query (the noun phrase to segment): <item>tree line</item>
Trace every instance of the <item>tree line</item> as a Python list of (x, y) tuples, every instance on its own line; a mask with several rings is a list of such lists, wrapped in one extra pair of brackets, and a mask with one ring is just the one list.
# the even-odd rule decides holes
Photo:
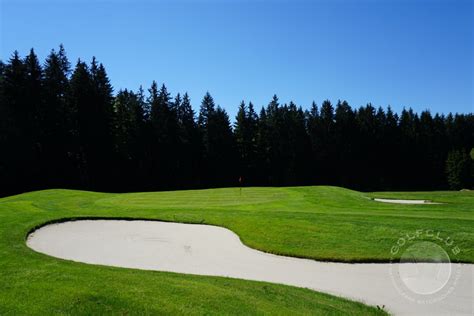
[(94, 58), (89, 64), (79, 59), (73, 68), (62, 46), (52, 51), (41, 64), (33, 49), (23, 59), (16, 51), (6, 63), (0, 61), (0, 195), (47, 188), (74, 188), (103, 191), (142, 191), (233, 186), (275, 186), (329, 184), (364, 190), (406, 190), (459, 189), (473, 186), (474, 114), (431, 114), (428, 110), (417, 114), (411, 109), (405, 109), (399, 114), (370, 104), (353, 109), (346, 101), (314, 103), (306, 110), (292, 102), (282, 105), (276, 95), (258, 111), (253, 104), (242, 101), (233, 125), (226, 111), (215, 103), (210, 93), (206, 93), (201, 102), (198, 113), (194, 111), (188, 93), (172, 96), (164, 84), (160, 86), (154, 81), (146, 92), (142, 87), (135, 91), (125, 89), (114, 93), (104, 66)]

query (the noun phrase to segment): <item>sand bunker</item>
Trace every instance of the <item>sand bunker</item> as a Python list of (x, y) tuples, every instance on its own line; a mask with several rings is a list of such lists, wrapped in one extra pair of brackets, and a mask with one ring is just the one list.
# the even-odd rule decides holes
[(389, 203), (402, 204), (440, 204), (427, 200), (413, 200), (395, 199), (387, 199), (379, 198), (375, 198), (372, 200), (379, 202)]
[[(472, 314), (473, 286), (474, 265), (417, 263), (393, 264), (353, 264), (331, 263), (272, 255), (249, 248), (242, 244), (238, 236), (227, 229), (214, 226), (171, 223), (151, 221), (95, 220), (83, 220), (49, 225), (39, 229), (29, 236), (26, 244), (32, 249), (55, 257), (93, 264), (204, 275), (221, 276), (278, 283), (313, 289), (361, 301), (371, 305), (384, 305), (391, 312), (397, 314)], [(404, 296), (404, 289), (396, 285), (396, 278), (421, 270), (439, 268), (435, 279), (413, 278), (407, 284), (410, 289), (429, 289), (435, 286), (443, 286), (444, 279), (438, 280), (441, 271), (447, 271), (460, 274), (451, 293), (444, 298), (430, 304), (421, 304), (414, 301), (408, 289)]]

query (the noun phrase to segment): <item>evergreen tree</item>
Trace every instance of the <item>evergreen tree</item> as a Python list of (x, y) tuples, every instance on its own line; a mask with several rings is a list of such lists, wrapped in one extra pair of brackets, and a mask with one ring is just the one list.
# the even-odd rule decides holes
[(209, 186), (225, 186), (235, 183), (237, 175), (237, 168), (235, 158), (235, 148), (233, 134), (228, 115), (222, 108), (216, 107), (213, 99), (208, 91), (202, 101), (198, 121), (198, 126), (202, 135), (203, 151), (203, 155), (202, 182)]
[(93, 103), (93, 85), (92, 78), (86, 63), (78, 60), (70, 80), (70, 87), (68, 95), (68, 106), (73, 114), (74, 128), (74, 135), (77, 135), (75, 147), (77, 148), (76, 153), (76, 168), (81, 185), (91, 187), (89, 188), (97, 187), (96, 179), (96, 173), (100, 167), (96, 165), (95, 157), (97, 156), (96, 127), (99, 123)]
[[(0, 148), (2, 148), (2, 155), (0, 155), (0, 178), (5, 180), (0, 182), (0, 194), (10, 193), (11, 184), (7, 185), (7, 184), (11, 179), (11, 175), (9, 171), (11, 164), (13, 153), (9, 152), (12, 148), (13, 132), (12, 117), (6, 101), (5, 92), (5, 76), (6, 66), (0, 59)], [(11, 192), (15, 192), (18, 188), (14, 187)]]
[(446, 174), (449, 185), (452, 190), (457, 190), (465, 188), (470, 188), (473, 184), (471, 166), (471, 160), (468, 154), (465, 150), (454, 150), (449, 152), (446, 162)]
[(288, 159), (287, 164), (287, 172), (285, 176), (285, 185), (289, 185), (306, 184), (309, 180), (307, 173), (308, 167), (310, 162), (307, 158), (306, 152), (310, 147), (310, 142), (309, 137), (306, 132), (306, 125), (304, 112), (301, 107), (297, 107), (293, 102), (290, 102), (289, 106), (285, 109), (287, 112), (285, 116), (286, 120), (285, 125), (288, 132), (287, 145), (283, 147), (283, 151), (286, 151)]
[(310, 143), (310, 149), (308, 149), (310, 163), (308, 168), (310, 180), (309, 178), (309, 183), (320, 183), (319, 176), (322, 172), (320, 169), (323, 167), (320, 165), (319, 156), (318, 149), (319, 151), (319, 132), (320, 122), (319, 109), (316, 103), (313, 101), (309, 111), (306, 111), (305, 115), (306, 117), (306, 127)]
[(150, 113), (150, 118), (152, 138), (152, 183), (153, 187), (160, 189), (166, 186), (167, 176), (167, 162), (166, 152), (169, 142), (169, 137), (167, 129), (167, 125), (169, 105), (171, 98), (164, 84), (159, 91), (155, 81), (154, 80), (150, 89), (150, 98), (149, 96), (151, 112)]
[(333, 157), (335, 157), (335, 151), (337, 150), (334, 144), (334, 129), (335, 125), (334, 114), (334, 108), (329, 100), (325, 100), (321, 106), (319, 117), (319, 122), (317, 130), (317, 135), (315, 138), (318, 140), (316, 152), (317, 156), (317, 162), (321, 167), (318, 176), (320, 183), (325, 184), (336, 184), (333, 179), (333, 175), (335, 171), (335, 167)]
[(336, 107), (334, 118), (335, 122), (334, 127), (334, 144), (338, 149), (335, 153), (336, 155), (334, 163), (338, 166), (334, 169), (338, 178), (338, 184), (345, 186), (349, 186), (353, 187), (357, 185), (357, 179), (355, 179), (353, 169), (360, 167), (361, 152), (357, 146), (357, 136), (358, 136), (356, 120), (356, 116), (352, 109), (346, 101), (339, 101)]
[(257, 150), (257, 158), (256, 163), (258, 172), (256, 178), (257, 176), (257, 183), (261, 185), (269, 185), (270, 179), (270, 171), (269, 167), (270, 163), (270, 136), (266, 111), (264, 107), (262, 107), (260, 113), (257, 126), (257, 138), (256, 142)]
[(171, 101), (171, 97), (164, 83), (158, 92), (154, 81), (150, 91), (151, 107), (151, 122), (152, 132), (154, 136), (153, 165), (153, 170), (154, 182), (157, 188), (168, 188), (177, 186), (174, 175), (176, 174), (179, 163), (178, 158), (178, 153), (180, 145), (178, 120), (177, 116), (177, 112), (173, 110), (173, 106)]
[(113, 125), (116, 150), (123, 160), (131, 160), (133, 159), (131, 146), (138, 133), (141, 118), (137, 117), (138, 99), (134, 93), (126, 89), (124, 90), (120, 90), (117, 94), (114, 101), (114, 123)]
[[(97, 118), (101, 122), (96, 126), (100, 131), (97, 136), (102, 137), (105, 146), (107, 146), (106, 142), (110, 142), (114, 111), (113, 110), (113, 89), (104, 67), (102, 63), (98, 64), (94, 56), (92, 61), (90, 71), (92, 78), (92, 84), (94, 108)], [(106, 149), (110, 151), (110, 148)]]
[(85, 121), (80, 121), (80, 124), (85, 124), (89, 126), (80, 128), (86, 133), (87, 144), (85, 144), (87, 158), (89, 167), (94, 175), (93, 180), (93, 185), (100, 189), (113, 188), (115, 184), (120, 180), (120, 175), (114, 171), (116, 169), (115, 162), (113, 155), (114, 150), (113, 141), (113, 123), (114, 119), (113, 102), (113, 90), (103, 65), (98, 63), (94, 57), (91, 63), (89, 74), (90, 80), (90, 93), (89, 97), (90, 103), (87, 105), (83, 104), (83, 112), (87, 117)]
[(174, 112), (177, 117), (181, 116), (179, 114), (179, 112), (180, 106), (182, 102), (181, 94), (179, 92), (175, 97), (173, 102), (171, 104), (171, 111)]
[(206, 93), (201, 103), (198, 119), (198, 126), (202, 135), (205, 152), (204, 154), (209, 153), (210, 149), (209, 132), (209, 122), (215, 112), (215, 104), (213, 99), (209, 92)]
[(38, 188), (48, 179), (49, 175), (41, 172), (46, 164), (44, 153), (44, 135), (42, 126), (44, 121), (42, 89), (43, 72), (38, 59), (33, 49), (31, 49), (29, 54), (24, 61), (26, 78), (24, 89), (25, 105), (26, 116), (21, 119), (29, 125), (24, 127), (27, 132), (28, 141), (33, 155), (30, 160), (28, 167), (30, 174), (29, 178), (33, 187)]
[(180, 170), (179, 174), (181, 187), (195, 187), (200, 185), (200, 172), (202, 163), (202, 140), (195, 119), (195, 113), (192, 108), (190, 99), (188, 94), (185, 93), (182, 100), (177, 107), (178, 119), (181, 137), (180, 142), (181, 147), (179, 152), (180, 162)]
[(203, 130), (205, 130), (209, 121), (209, 117), (213, 114), (215, 110), (215, 106), (214, 101), (212, 97), (209, 92), (206, 92), (201, 104), (199, 113), (198, 122), (199, 127)]
[(171, 101), (171, 97), (167, 90), (166, 86), (163, 84), (159, 91), (156, 90), (156, 84), (154, 81), (150, 90), (152, 94), (153, 101), (151, 104), (151, 121), (155, 135), (156, 133), (158, 143), (162, 144), (169, 143), (169, 139), (170, 137), (168, 129), (169, 129), (169, 125)]
[(254, 184), (258, 182), (257, 167), (257, 158), (258, 121), (258, 117), (255, 112), (253, 104), (250, 101), (248, 109), (244, 101), (242, 101), (239, 108), (236, 118), (234, 133), (239, 159), (239, 173), (242, 181), (250, 185)]
[(131, 91), (125, 89), (118, 92), (114, 102), (114, 140), (117, 163), (116, 164), (119, 169), (123, 178), (127, 179), (127, 186), (131, 189), (139, 189), (143, 187), (143, 180), (145, 173), (143, 169), (144, 161), (146, 154), (144, 140), (146, 140), (145, 129), (145, 113), (142, 91), (137, 94)]
[[(25, 118), (32, 124), (31, 126), (37, 130), (40, 127), (37, 122), (42, 120), (43, 109), (41, 104), (42, 98), (42, 86), (43, 72), (38, 59), (33, 49), (31, 49), (29, 55), (25, 59), (24, 63), (26, 76), (25, 79), (25, 90), (24, 90), (26, 101), (26, 106), (27, 106), (25, 110), (28, 116)], [(38, 134), (36, 131), (34, 133), (37, 138)]]
[(3, 167), (2, 181), (3, 189), (7, 192), (14, 192), (19, 189), (27, 190), (31, 190), (35, 189), (35, 179), (31, 177), (32, 169), (35, 164), (34, 130), (32, 121), (34, 113), (29, 102), (29, 97), (26, 93), (27, 81), (27, 74), (25, 62), (20, 58), (19, 54), (16, 50), (4, 68), (3, 75), (3, 91), (2, 104), (3, 126), (2, 136), (3, 142), (1, 159)]
[(74, 181), (74, 160), (72, 159), (75, 148), (71, 146), (74, 142), (73, 139), (74, 125), (73, 121), (74, 117), (74, 113), (67, 103), (67, 97), (69, 85), (70, 64), (68, 60), (63, 46), (61, 45), (58, 53), (53, 49), (46, 59), (44, 68), (43, 91), (44, 102), (43, 103), (43, 119), (41, 122), (41, 127), (44, 139), (44, 154), (46, 163), (43, 170), (48, 174), (49, 185), (54, 185), (58, 187), (70, 186)]
[(195, 113), (193, 109), (192, 108), (189, 96), (186, 92), (183, 97), (183, 99), (178, 108), (178, 119), (180, 124), (189, 132), (194, 129), (196, 128), (195, 117)]
[(430, 111), (422, 111), (420, 117), (420, 122), (418, 130), (418, 136), (416, 140), (416, 144), (419, 153), (418, 164), (419, 186), (435, 189), (434, 183), (426, 180), (434, 177), (437, 172), (435, 163), (438, 150), (437, 145), (437, 141), (434, 137), (434, 121)]
[(358, 155), (356, 177), (359, 178), (359, 183), (360, 187), (366, 187), (372, 189), (370, 186), (380, 178), (380, 171), (376, 167), (377, 162), (380, 158), (376, 155), (380, 153), (376, 150), (378, 146), (376, 136), (378, 132), (377, 128), (376, 109), (369, 103), (364, 107), (360, 107), (356, 115), (356, 119), (358, 127), (358, 140), (357, 145)]
[(214, 161), (213, 152), (214, 154), (213, 141), (213, 136), (212, 134), (213, 130), (212, 119), (215, 113), (215, 104), (213, 99), (209, 92), (206, 93), (201, 103), (198, 119), (198, 126), (202, 141), (202, 155), (203, 163), (202, 167), (201, 174), (202, 183), (206, 185), (213, 185), (216, 181), (215, 169), (213, 165)]
[(400, 155), (401, 151), (400, 146), (400, 138), (398, 126), (398, 115), (392, 111), (391, 107), (389, 106), (386, 112), (383, 137), (381, 141), (381, 146), (384, 158), (382, 164), (386, 166), (382, 169), (385, 175), (384, 184), (387, 189), (394, 190), (401, 187), (397, 181), (398, 175), (401, 174), (400, 165)]
[(207, 147), (206, 155), (208, 164), (208, 174), (211, 186), (216, 187), (236, 185), (239, 176), (236, 164), (236, 154), (233, 134), (229, 117), (225, 110), (218, 106), (214, 112), (210, 112), (207, 128), (208, 128)]
[(282, 130), (283, 124), (283, 111), (281, 110), (278, 97), (275, 94), (266, 109), (266, 116), (265, 121), (267, 137), (266, 143), (267, 147), (266, 151), (268, 166), (268, 183), (271, 185), (279, 185), (283, 180), (285, 172), (283, 165), (284, 163), (284, 158), (281, 154), (285, 155), (287, 153), (282, 153), (283, 146), (282, 141), (286, 131)]
[(247, 176), (248, 152), (248, 138), (247, 134), (248, 132), (247, 128), (248, 124), (247, 116), (247, 109), (246, 105), (244, 101), (242, 101), (239, 106), (234, 129), (234, 132), (237, 148), (239, 155), (239, 171), (240, 175), (244, 175)]

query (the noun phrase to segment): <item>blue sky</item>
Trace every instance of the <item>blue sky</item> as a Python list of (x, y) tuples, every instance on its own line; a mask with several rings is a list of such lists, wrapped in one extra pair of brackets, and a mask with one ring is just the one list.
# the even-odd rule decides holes
[(268, 103), (275, 92), (283, 103), (291, 100), (307, 108), (314, 99), (319, 105), (325, 98), (335, 102), (339, 99), (346, 99), (354, 108), (370, 102), (377, 106), (391, 105), (398, 112), (404, 107), (412, 107), (418, 111), (429, 109), (433, 112), (474, 112), (473, 5), (471, 0), (417, 0), (377, 1), (373, 0), (299, 1), (214, 1), (210, 0), (194, 1), (74, 1), (47, 1), (1, 0), (0, 59), (7, 60), (16, 48), (23, 56), (33, 46), (40, 58), (44, 58), (50, 50), (63, 43), (74, 65), (78, 57), (89, 61), (94, 54), (105, 65), (115, 90), (122, 88), (136, 89), (141, 85), (148, 89), (152, 80), (166, 84), (172, 93), (188, 91), (197, 110), (205, 91), (210, 91), (217, 103), (224, 107), (233, 118), (240, 100), (252, 101), (258, 108)]

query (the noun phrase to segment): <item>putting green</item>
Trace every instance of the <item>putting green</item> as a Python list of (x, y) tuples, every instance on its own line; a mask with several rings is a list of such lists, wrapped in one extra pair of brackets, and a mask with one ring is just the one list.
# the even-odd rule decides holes
[[(182, 313), (241, 313), (361, 314), (380, 313), (377, 309), (312, 291), (279, 285), (222, 278), (204, 277), (158, 272), (142, 271), (89, 265), (60, 260), (36, 253), (26, 247), (25, 238), (30, 230), (47, 222), (67, 218), (90, 217), (142, 218), (181, 222), (213, 224), (226, 227), (238, 234), (244, 243), (251, 247), (273, 253), (324, 260), (355, 262), (385, 262), (391, 259), (391, 248), (399, 238), (418, 229), (429, 229), (451, 237), (462, 250), (455, 259), (461, 262), (474, 262), (474, 235), (473, 228), (474, 192), (394, 193), (367, 194), (335, 187), (296, 187), (292, 188), (244, 188), (241, 195), (238, 189), (225, 189), (146, 193), (112, 194), (65, 190), (50, 190), (34, 192), (0, 199), (0, 277), (3, 284), (0, 288), (0, 313), (33, 314)], [(378, 203), (370, 200), (367, 196), (386, 198), (423, 199), (444, 203), (437, 205), (401, 205)]]

